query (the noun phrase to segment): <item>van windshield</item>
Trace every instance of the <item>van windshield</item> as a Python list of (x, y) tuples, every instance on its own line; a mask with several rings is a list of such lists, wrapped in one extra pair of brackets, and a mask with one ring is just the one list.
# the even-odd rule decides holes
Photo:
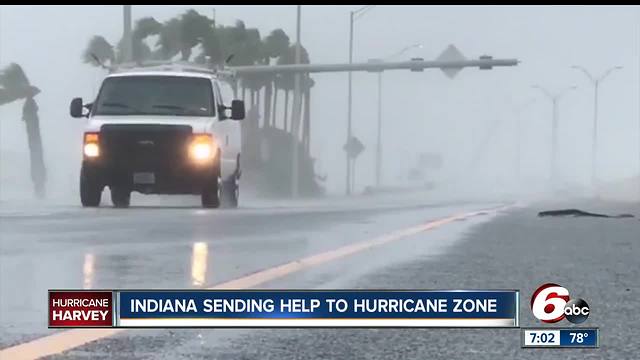
[(204, 78), (169, 76), (128, 76), (124, 77), (113, 77), (105, 79), (94, 107), (94, 115), (155, 115), (178, 116), (214, 116), (213, 96), (211, 82)]

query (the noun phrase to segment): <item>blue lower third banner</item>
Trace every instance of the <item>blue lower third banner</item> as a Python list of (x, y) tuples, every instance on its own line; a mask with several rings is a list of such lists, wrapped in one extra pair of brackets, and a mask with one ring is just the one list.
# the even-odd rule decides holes
[(117, 306), (116, 327), (210, 327), (214, 328), (233, 327), (374, 327), (519, 327), (519, 294), (517, 290), (449, 290), (426, 291), (420, 290), (276, 290), (220, 290), (117, 291)]

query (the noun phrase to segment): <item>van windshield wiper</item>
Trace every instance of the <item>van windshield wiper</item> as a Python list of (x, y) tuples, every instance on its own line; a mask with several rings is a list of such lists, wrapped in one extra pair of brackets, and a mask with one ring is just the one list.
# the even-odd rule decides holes
[(177, 105), (163, 104), (156, 104), (158, 105), (154, 105), (151, 107), (158, 108), (170, 109), (179, 110), (185, 110), (185, 108), (181, 106)]
[(140, 110), (135, 108), (130, 105), (124, 103), (114, 102), (103, 102), (105, 103), (101, 103), (99, 106), (124, 108), (133, 110), (137, 113), (142, 113)]
[(152, 108), (156, 108), (170, 110), (172, 115), (178, 116), (182, 115), (186, 112), (186, 108), (182, 106), (169, 104), (155, 104), (157, 105), (152, 105)]

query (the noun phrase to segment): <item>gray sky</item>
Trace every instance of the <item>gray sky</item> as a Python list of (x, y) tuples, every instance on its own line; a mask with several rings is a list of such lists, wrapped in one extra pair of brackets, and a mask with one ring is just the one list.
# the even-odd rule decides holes
[[(533, 98), (538, 101), (523, 112), (523, 173), (528, 179), (548, 177), (551, 103), (529, 85), (536, 83), (555, 91), (575, 83), (579, 88), (565, 97), (560, 104), (560, 166), (563, 179), (569, 182), (588, 182), (590, 172), (590, 140), (593, 105), (593, 89), (582, 74), (569, 68), (573, 64), (582, 65), (597, 74), (616, 64), (625, 68), (613, 74), (601, 87), (600, 117), (601, 131), (599, 171), (607, 179), (624, 178), (638, 173), (640, 55), (640, 8), (633, 7), (517, 6), (377, 6), (355, 23), (355, 60), (387, 56), (410, 44), (421, 43), (425, 46), (405, 54), (406, 58), (419, 56), (431, 60), (450, 44), (455, 44), (468, 58), (489, 54), (497, 58), (518, 58), (523, 62), (519, 66), (485, 71), (465, 69), (452, 81), (436, 69), (414, 74), (403, 70), (383, 74), (384, 94), (385, 182), (390, 183), (400, 176), (405, 177), (418, 152), (442, 152), (446, 165), (445, 176), (453, 176), (492, 186), (512, 183), (514, 174), (515, 114), (509, 104), (519, 104)], [(122, 36), (121, 6), (0, 6), (0, 66), (15, 62), (22, 65), (33, 84), (43, 91), (38, 97), (44, 145), (50, 179), (61, 192), (76, 193), (83, 120), (69, 118), (67, 105), (73, 96), (91, 99), (101, 79), (101, 71), (81, 63), (81, 55), (91, 35), (101, 34), (114, 44)], [(343, 190), (344, 156), (341, 148), (345, 138), (347, 74), (324, 74), (315, 76), (312, 109), (312, 153), (318, 158), (320, 170), (329, 175), (327, 186), (331, 192)], [(348, 58), (348, 12), (359, 6), (303, 6), (302, 41), (314, 63), (345, 62)], [(358, 160), (358, 184), (360, 188), (373, 182), (376, 109), (376, 77), (372, 74), (354, 74), (354, 132), (368, 147)], [(0, 169), (3, 185), (28, 183), (26, 140), (20, 103), (0, 108)], [(295, 6), (216, 6), (216, 20), (226, 26), (241, 18), (250, 27), (257, 27), (263, 36), (280, 26), (293, 38), (295, 31)], [(134, 19), (152, 15), (161, 22), (191, 7), (210, 17), (213, 6), (134, 6)], [(470, 159), (495, 121), (502, 121), (476, 170), (471, 167)]]

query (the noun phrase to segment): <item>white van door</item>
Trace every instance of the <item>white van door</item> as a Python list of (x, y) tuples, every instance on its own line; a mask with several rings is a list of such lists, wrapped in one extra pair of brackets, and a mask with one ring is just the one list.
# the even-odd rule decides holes
[[(238, 160), (241, 150), (241, 122), (229, 118), (231, 114), (230, 110), (226, 110), (227, 119), (222, 120), (218, 119), (218, 121), (215, 125), (216, 129), (220, 129), (218, 133), (221, 138), (219, 140), (222, 153), (222, 160), (221, 165), (222, 177), (226, 179), (233, 175), (238, 167)], [(224, 82), (213, 81), (216, 95), (216, 103), (226, 106), (230, 106), (233, 99), (233, 91), (230, 85)]]

